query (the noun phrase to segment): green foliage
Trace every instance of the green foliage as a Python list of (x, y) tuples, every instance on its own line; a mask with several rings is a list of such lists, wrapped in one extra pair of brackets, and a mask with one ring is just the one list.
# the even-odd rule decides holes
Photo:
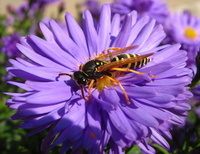
[[(6, 105), (6, 101), (10, 98), (9, 96), (4, 94), (4, 92), (23, 92), (20, 88), (11, 85), (6, 82), (8, 73), (7, 75), (6, 67), (10, 66), (9, 61), (10, 57), (7, 56), (0, 51), (0, 151), (1, 154), (43, 154), (44, 152), (40, 150), (40, 147), (44, 138), (49, 130), (47, 130), (32, 136), (25, 136), (32, 130), (26, 130), (18, 127), (23, 122), (19, 120), (11, 121), (10, 117), (17, 112), (11, 109)], [(4, 25), (6, 20), (8, 16), (0, 15), (0, 50), (3, 44), (1, 38), (8, 36), (13, 32), (17, 32), (23, 36), (28, 35), (33, 25), (36, 30), (37, 36), (41, 35), (40, 31), (37, 30), (39, 22), (43, 19), (43, 10), (39, 9), (35, 11), (35, 15), (33, 15), (34, 19), (29, 17), (28, 14), (30, 10), (26, 10), (24, 13), (24, 17), (21, 21), (18, 16), (15, 12), (10, 12), (12, 13), (8, 14), (15, 18), (14, 22), (7, 26)], [(59, 148), (55, 147), (49, 154), (55, 154), (59, 153)], [(18, 81), (21, 80), (13, 77), (12, 80)]]
[(129, 154), (141, 154), (140, 149), (138, 146), (134, 146), (132, 147), (129, 149), (128, 149), (126, 153)]
[[(1, 38), (6, 35), (5, 34), (6, 27), (4, 26), (4, 22), (6, 18), (5, 17), (5, 16), (0, 15), (0, 38)], [(1, 47), (1, 43), (0, 41), (0, 45)]]

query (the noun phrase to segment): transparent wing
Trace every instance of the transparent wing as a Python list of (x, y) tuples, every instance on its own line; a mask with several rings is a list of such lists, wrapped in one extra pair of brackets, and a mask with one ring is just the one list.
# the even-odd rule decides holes
[[(104, 53), (97, 56), (95, 59), (102, 60), (113, 57), (113, 56), (118, 55), (132, 49), (138, 48), (138, 45), (132, 46), (134, 45), (130, 45), (128, 46), (123, 48), (111, 47), (106, 50), (107, 52), (108, 50), (108, 53), (105, 53), (104, 55)], [(111, 50), (115, 50), (113, 52), (109, 52)]]
[(155, 53), (148, 53), (150, 54), (141, 55), (134, 57), (129, 58), (117, 61), (111, 62), (107, 64), (100, 66), (98, 69), (99, 72), (107, 70), (111, 70), (113, 68), (119, 67), (127, 64), (136, 62), (141, 61), (146, 58), (154, 54)]

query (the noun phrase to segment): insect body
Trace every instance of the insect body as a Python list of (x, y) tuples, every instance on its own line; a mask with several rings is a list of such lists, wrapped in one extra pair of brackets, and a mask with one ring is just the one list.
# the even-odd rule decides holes
[[(122, 90), (124, 94), (127, 103), (130, 104), (130, 102), (127, 94), (125, 90), (119, 81), (112, 77), (112, 74), (117, 71), (124, 72), (131, 72), (139, 74), (146, 74), (144, 73), (138, 72), (134, 70), (133, 69), (141, 67), (147, 64), (152, 59), (148, 58), (148, 57), (152, 55), (153, 53), (148, 54), (144, 55), (130, 54), (122, 54), (122, 53), (132, 49), (137, 48), (137, 46), (129, 46), (122, 48), (118, 48), (112, 47), (107, 50), (111, 51), (109, 50), (114, 50), (113, 52), (105, 53), (99, 55), (94, 59), (89, 61), (83, 65), (81, 65), (80, 70), (73, 73), (74, 74), (60, 73), (59, 76), (63, 75), (67, 75), (71, 77), (80, 87), (82, 93), (82, 97), (86, 100), (89, 100), (89, 98), (85, 97), (83, 87), (87, 85), (88, 87), (88, 94), (90, 97), (90, 90), (95, 87), (99, 90), (103, 88), (99, 85), (103, 85), (103, 87), (109, 85), (107, 82), (109, 81), (113, 83), (116, 83)], [(153, 78), (155, 77), (153, 76), (149, 75)]]
[[(86, 100), (89, 100), (85, 97), (84, 93), (83, 88), (83, 86), (89, 85), (92, 86), (92, 84), (90, 84), (97, 80), (98, 79), (106, 75), (108, 76), (112, 76), (111, 75), (107, 70), (99, 72), (98, 69), (98, 67), (102, 66), (106, 64), (106, 62), (99, 60), (95, 59), (97, 60), (91, 60), (87, 62), (87, 63), (83, 65), (80, 71), (77, 71), (72, 74), (62, 73), (59, 74), (59, 76), (63, 75), (67, 75), (71, 77), (71, 78), (75, 80), (80, 87), (82, 93), (82, 97)], [(89, 87), (88, 89), (90, 89)], [(92, 81), (93, 80), (95, 81)]]
[[(136, 69), (141, 67), (144, 66), (152, 60), (148, 57), (145, 58), (141, 60), (141, 61), (129, 63), (125, 65), (120, 66), (124, 68)], [(121, 54), (117, 56), (112, 59), (111, 62), (117, 61), (121, 61), (125, 59), (128, 59), (132, 57), (138, 57), (141, 55), (137, 54)]]
[(108, 63), (107, 62), (100, 60), (90, 60), (92, 61), (88, 61), (84, 66), (83, 64), (82, 71), (85, 75), (86, 75), (88, 79), (91, 79), (100, 78), (105, 75), (110, 75), (108, 76), (112, 75), (107, 71), (105, 71), (99, 72), (98, 69), (99, 67), (104, 65)]

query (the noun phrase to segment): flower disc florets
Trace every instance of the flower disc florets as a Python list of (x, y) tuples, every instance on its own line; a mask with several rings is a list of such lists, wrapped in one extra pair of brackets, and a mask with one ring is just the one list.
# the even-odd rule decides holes
[[(67, 31), (62, 29), (54, 20), (49, 21), (49, 25), (41, 23), (40, 26), (46, 40), (31, 35), (21, 39), (21, 43), (17, 45), (18, 49), (26, 56), (28, 60), (19, 58), (9, 61), (14, 65), (6, 70), (18, 77), (24, 79), (24, 82), (9, 82), (27, 91), (23, 93), (9, 93), (13, 97), (6, 102), (9, 107), (19, 111), (11, 117), (13, 120), (22, 119), (24, 123), (20, 125), (23, 128), (28, 129), (33, 128), (31, 135), (50, 127), (50, 130), (42, 145), (42, 150), (49, 150), (55, 146), (62, 143), (61, 149), (61, 153), (71, 149), (75, 152), (85, 149), (90, 153), (103, 153), (108, 144), (110, 148), (110, 153), (123, 153), (125, 148), (135, 144), (141, 147), (145, 151), (152, 154), (155, 150), (145, 142), (150, 139), (167, 149), (170, 147), (163, 136), (171, 139), (170, 131), (173, 124), (180, 125), (184, 123), (183, 117), (187, 115), (186, 111), (190, 109), (189, 105), (185, 103), (191, 95), (186, 86), (190, 83), (191, 79), (188, 75), (191, 73), (189, 69), (185, 68), (186, 62), (186, 51), (179, 51), (180, 44), (159, 46), (165, 36), (162, 26), (156, 25), (155, 21), (146, 16), (138, 20), (135, 10), (127, 15), (122, 26), (121, 25), (120, 15), (115, 15), (111, 20), (111, 13), (109, 5), (103, 5), (99, 21), (95, 26), (90, 11), (86, 10), (83, 14), (83, 28), (80, 27), (69, 13), (66, 14)], [(82, 87), (86, 97), (90, 97), (90, 101), (83, 99), (80, 87), (69, 75), (58, 75), (62, 73), (72, 74), (79, 70), (79, 66), (85, 64), (90, 60), (101, 54), (110, 47), (117, 47), (122, 48), (130, 45), (137, 45), (138, 47), (127, 51), (126, 53), (141, 54), (155, 53), (151, 57), (152, 61), (140, 68), (135, 70), (146, 74), (139, 74), (128, 72), (123, 75), (115, 75), (114, 78), (120, 82), (129, 97), (130, 104), (127, 104), (122, 89), (119, 85), (112, 85), (106, 81), (107, 86), (98, 84), (96, 88), (92, 88), (89, 95), (87, 85)], [(154, 74), (155, 78), (149, 77)]]

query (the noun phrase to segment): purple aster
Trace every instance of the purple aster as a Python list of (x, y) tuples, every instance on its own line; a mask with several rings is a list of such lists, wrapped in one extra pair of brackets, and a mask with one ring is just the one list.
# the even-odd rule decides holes
[[(20, 83), (12, 81), (8, 82), (27, 91), (23, 93), (6, 93), (13, 97), (7, 101), (7, 105), (18, 112), (11, 117), (14, 120), (20, 119), (24, 122), (19, 126), (25, 129), (33, 129), (28, 135), (32, 135), (50, 127), (48, 135), (47, 134), (40, 149), (48, 151), (56, 145), (61, 144), (61, 154), (70, 149), (75, 153), (79, 153), (84, 149), (88, 150), (88, 153), (103, 153), (108, 144), (110, 149), (110, 153), (125, 153), (125, 148), (134, 145), (140, 146), (143, 151), (150, 153), (155, 153), (154, 149), (146, 143), (150, 140), (169, 150), (169, 146), (164, 137), (171, 139), (170, 131), (174, 125), (183, 125), (186, 112), (190, 107), (186, 102), (191, 96), (186, 85), (190, 83), (191, 79), (189, 75), (191, 71), (185, 67), (186, 55), (185, 51), (179, 51), (180, 45), (178, 44), (172, 45), (158, 46), (164, 38), (165, 34), (161, 25), (157, 25), (155, 20), (146, 16), (137, 20), (137, 14), (134, 10), (125, 17), (124, 22), (121, 27), (120, 15), (115, 15), (111, 20), (111, 11), (109, 5), (103, 5), (99, 20), (96, 26), (94, 26), (93, 18), (88, 10), (84, 11), (83, 16), (83, 28), (81, 28), (70, 14), (66, 12), (67, 31), (62, 29), (54, 20), (49, 20), (49, 25), (41, 23), (40, 27), (44, 35), (45, 40), (33, 35), (21, 38), (21, 43), (17, 45), (18, 49), (25, 55), (28, 60), (19, 58), (9, 61), (14, 65), (6, 69), (15, 76), (26, 80)], [(114, 80), (118, 80), (123, 87), (128, 96), (130, 103), (125, 100), (125, 96), (120, 86), (108, 78), (104, 76), (90, 89), (90, 94), (88, 94), (88, 86), (83, 87), (84, 92), (89, 101), (83, 99), (81, 89), (73, 79), (67, 75), (59, 75), (62, 73), (72, 74), (80, 69), (80, 66), (85, 64), (89, 60), (94, 59), (96, 55), (102, 55), (109, 47), (117, 47), (122, 48), (130, 45), (137, 46), (137, 48), (131, 49), (126, 53), (142, 54), (154, 53), (150, 58), (153, 60), (143, 67), (135, 69), (146, 74), (128, 73), (120, 74), (119, 71), (111, 72)], [(149, 77), (154, 74), (155, 78)]]
[(85, 3), (84, 1), (83, 6), (86, 6), (93, 16), (94, 17), (98, 19), (101, 8), (101, 5), (99, 1), (97, 0), (85, 0)]
[(147, 15), (157, 20), (158, 23), (164, 24), (166, 20), (166, 19), (169, 15), (169, 11), (167, 7), (166, 3), (161, 0), (115, 0), (113, 4), (110, 6), (112, 6), (112, 10), (114, 13), (118, 13), (123, 16), (132, 11), (132, 10), (136, 10), (137, 11), (139, 16), (142, 16)]
[(10, 35), (2, 38), (1, 41), (2, 39), (2, 47), (0, 47), (0, 49), (3, 53), (9, 57), (18, 57), (20, 53), (20, 52), (16, 46), (17, 43), (19, 42), (20, 36), (18, 33), (14, 33)]
[(26, 1), (22, 3), (16, 10), (16, 16), (17, 14), (16, 19), (20, 21), (25, 20), (23, 19), (27, 16), (25, 15), (28, 15), (28, 17), (33, 18), (33, 16), (35, 12), (35, 10), (30, 8), (29, 3), (28, 5), (28, 1), (27, 3)]
[(171, 16), (165, 28), (167, 33), (167, 37), (165, 42), (170, 43), (181, 43), (182, 45), (182, 49), (186, 50), (188, 55), (187, 66), (188, 67), (192, 69), (193, 69), (194, 73), (196, 73), (196, 64), (195, 59), (199, 50), (200, 44), (200, 19), (192, 15), (187, 11), (183, 11), (182, 14), (175, 14)]

